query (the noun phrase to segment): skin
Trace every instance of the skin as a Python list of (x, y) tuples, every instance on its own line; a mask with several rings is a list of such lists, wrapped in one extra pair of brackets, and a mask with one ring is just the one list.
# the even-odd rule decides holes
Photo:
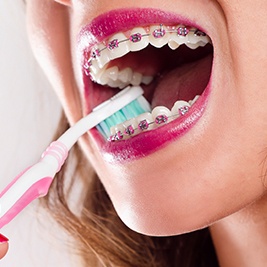
[[(221, 266), (263, 266), (267, 259), (266, 247), (267, 239), (263, 237), (267, 230), (267, 207), (265, 179), (265, 171), (267, 120), (266, 100), (267, 96), (265, 70), (267, 66), (267, 40), (263, 35), (267, 25), (266, 15), (267, 3), (262, 0), (255, 2), (248, 0), (239, 1), (215, 0), (184, 1), (174, 0), (165, 2), (159, 1), (134, 0), (130, 7), (157, 8), (186, 15), (200, 24), (209, 34), (213, 42), (215, 54), (211, 97), (205, 114), (193, 129), (187, 135), (148, 157), (122, 164), (110, 164), (104, 161), (89, 133), (81, 141), (82, 148), (101, 179), (121, 219), (133, 230), (150, 235), (172, 235), (191, 231), (212, 225), (211, 230)], [(37, 59), (51, 81), (61, 101), (71, 125), (83, 116), (82, 84), (79, 78), (80, 67), (76, 60), (75, 49), (76, 37), (82, 27), (98, 15), (111, 10), (124, 7), (129, 8), (129, 1), (115, 0), (111, 1), (75, 0), (71, 1), (35, 0), (27, 0), (27, 11), (29, 34), (32, 47)]]

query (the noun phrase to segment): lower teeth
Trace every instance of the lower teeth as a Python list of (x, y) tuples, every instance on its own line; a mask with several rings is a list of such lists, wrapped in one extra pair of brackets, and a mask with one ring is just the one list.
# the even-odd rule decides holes
[(111, 135), (108, 139), (108, 141), (113, 142), (127, 139), (143, 132), (151, 130), (157, 128), (170, 122), (179, 117), (186, 115), (192, 106), (197, 100), (200, 96), (198, 94), (194, 99), (188, 102), (180, 100), (175, 103), (171, 111), (167, 108), (162, 106), (163, 107), (155, 107), (151, 113), (149, 112), (142, 114), (135, 118), (126, 121), (113, 127), (110, 128)]

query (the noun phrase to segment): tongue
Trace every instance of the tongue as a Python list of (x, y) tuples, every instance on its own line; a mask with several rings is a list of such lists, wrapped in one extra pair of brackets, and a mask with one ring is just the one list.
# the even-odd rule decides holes
[(185, 64), (170, 71), (162, 75), (157, 81), (157, 86), (156, 86), (152, 100), (152, 109), (156, 106), (165, 106), (170, 109), (171, 109), (174, 104), (177, 100), (184, 100), (186, 101), (193, 100), (196, 95), (201, 95), (204, 90), (209, 82), (212, 64), (212, 55), (209, 55), (204, 58), (197, 61)]

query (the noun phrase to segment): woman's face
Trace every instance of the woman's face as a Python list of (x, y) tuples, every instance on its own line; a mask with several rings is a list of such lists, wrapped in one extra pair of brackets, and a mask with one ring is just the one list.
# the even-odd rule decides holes
[[(88, 132), (80, 141), (83, 150), (97, 172), (122, 220), (133, 230), (150, 235), (172, 235), (199, 229), (241, 209), (259, 198), (265, 193), (265, 164), (267, 137), (267, 95), (265, 70), (267, 66), (267, 39), (264, 34), (267, 27), (266, 13), (267, 1), (187, 0), (158, 1), (142, 0), (129, 1), (57, 0), (27, 0), (27, 9), (29, 32), (32, 48), (38, 60), (50, 79), (72, 124), (91, 111), (93, 107), (115, 94), (118, 90), (110, 87), (115, 87), (141, 83), (146, 96), (153, 107), (162, 105), (171, 108), (177, 100), (192, 100), (197, 94), (202, 96), (188, 109), (177, 109), (181, 116), (169, 124), (159, 125), (153, 130), (143, 132), (126, 140), (106, 141), (95, 129)], [(185, 48), (185, 43), (191, 44), (203, 40), (205, 47), (196, 49)], [(210, 37), (196, 36), (196, 28), (204, 32)], [(155, 48), (161, 42), (170, 43), (173, 49), (166, 45), (162, 48)], [(146, 43), (153, 44), (145, 48), (136, 46)], [(103, 63), (108, 63), (103, 69), (98, 66)], [(181, 39), (181, 48), (175, 49), (177, 45)], [(131, 49), (139, 52), (126, 53)], [(205, 42), (210, 38), (212, 45)], [(150, 85), (144, 85), (148, 79)], [(132, 48), (125, 48), (126, 43)]]

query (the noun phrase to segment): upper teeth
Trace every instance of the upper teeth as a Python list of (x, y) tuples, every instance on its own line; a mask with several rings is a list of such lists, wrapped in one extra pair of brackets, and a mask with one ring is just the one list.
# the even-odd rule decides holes
[(111, 87), (116, 87), (123, 88), (130, 84), (135, 85), (140, 85), (141, 83), (148, 84), (153, 80), (153, 77), (148, 76), (144, 76), (140, 73), (136, 72), (129, 67), (121, 70), (115, 66), (107, 69), (107, 66), (110, 61), (123, 56), (130, 52), (139, 51), (145, 48), (150, 44), (155, 47), (159, 48), (167, 44), (173, 50), (177, 49), (180, 45), (184, 44), (190, 48), (193, 49), (203, 46), (211, 42), (209, 37), (204, 33), (195, 28), (186, 27), (182, 25), (174, 26), (153, 25), (145, 28), (140, 27), (132, 29), (127, 38), (127, 34), (123, 33), (118, 33), (114, 35), (105, 42), (96, 45), (91, 52), (90, 56), (86, 60), (84, 67), (86, 74), (91, 76), (92, 80), (102, 85), (107, 85)]

